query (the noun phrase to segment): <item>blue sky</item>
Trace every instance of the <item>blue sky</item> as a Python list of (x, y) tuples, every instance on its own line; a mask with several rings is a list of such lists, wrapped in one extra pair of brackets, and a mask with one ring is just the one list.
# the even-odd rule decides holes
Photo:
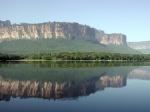
[(11, 20), (12, 23), (20, 23), (24, 22), (29, 23), (36, 23), (41, 22), (54, 21), (77, 22), (83, 24), (89, 25), (98, 29), (104, 30), (107, 33), (123, 33), (127, 35), (127, 40), (130, 41), (145, 41), (150, 40), (150, 0), (0, 0), (0, 20)]

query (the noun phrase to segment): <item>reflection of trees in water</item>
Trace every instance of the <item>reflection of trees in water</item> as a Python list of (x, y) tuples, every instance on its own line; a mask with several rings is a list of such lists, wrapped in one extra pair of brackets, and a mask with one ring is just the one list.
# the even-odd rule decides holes
[(30, 81), (9, 80), (6, 80), (2, 78), (0, 78), (0, 99), (3, 100), (10, 100), (10, 97), (19, 97), (23, 98), (34, 97), (47, 99), (51, 99), (70, 98), (75, 98), (81, 96), (85, 96), (95, 92), (99, 90), (104, 90), (104, 88), (109, 87), (121, 87), (126, 85), (126, 76), (120, 75), (115, 75), (111, 76), (106, 74), (102, 74), (104, 75), (92, 77), (91, 79), (85, 80), (80, 82), (72, 81), (63, 82), (61, 83), (48, 81), (48, 82)]

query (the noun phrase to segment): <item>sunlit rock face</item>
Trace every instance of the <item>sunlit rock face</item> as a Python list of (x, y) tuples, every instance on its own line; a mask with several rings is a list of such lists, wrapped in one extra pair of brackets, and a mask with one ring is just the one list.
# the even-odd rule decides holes
[[(77, 23), (73, 23), (57, 22), (46, 22), (48, 23), (34, 24), (23, 24), (17, 25), (19, 24), (8, 25), (1, 25), (0, 30), (0, 38), (3, 39), (23, 39), (21, 38), (30, 39), (48, 38), (57, 38), (74, 39), (80, 39), (92, 41), (96, 42), (95, 35), (95, 29), (91, 28), (90, 27), (85, 25), (81, 25)], [(5, 20), (4, 22), (3, 24), (5, 24)], [(2, 22), (0, 23), (2, 24)]]
[(106, 34), (101, 37), (99, 41), (101, 44), (110, 45), (108, 44), (117, 45), (127, 45), (126, 40), (126, 36), (122, 34), (117, 34), (113, 33), (115, 34)]
[(46, 82), (32, 81), (28, 81), (10, 80), (4, 80), (1, 76), (0, 81), (0, 100), (10, 100), (10, 96), (17, 97), (25, 98), (30, 97), (35, 97), (40, 98), (51, 99), (68, 98), (72, 98), (80, 96), (85, 96), (95, 92), (99, 90), (104, 90), (104, 88), (109, 87), (121, 87), (126, 85), (126, 78), (121, 76), (104, 76), (100, 77), (95, 77), (89, 80), (84, 81), (80, 82), (64, 82), (60, 83), (56, 82)]
[(78, 39), (85, 40), (89, 41), (106, 45), (112, 44), (113, 45), (126, 45), (126, 36), (122, 34), (106, 34), (102, 31), (90, 27), (86, 25), (82, 25), (77, 23), (57, 22), (50, 22), (35, 24), (29, 24), (25, 23), (21, 24), (11, 24), (11, 22), (7, 20), (8, 21), (0, 21), (0, 41), (6, 40), (19, 39), (38, 39), (45, 38), (43, 39), (49, 38), (53, 38), (57, 39), (58, 38), (69, 39), (73, 40), (74, 39)]

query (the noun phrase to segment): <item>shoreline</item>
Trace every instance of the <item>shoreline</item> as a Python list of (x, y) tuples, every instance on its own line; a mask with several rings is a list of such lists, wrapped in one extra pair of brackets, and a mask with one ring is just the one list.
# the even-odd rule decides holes
[(45, 60), (41, 59), (35, 60), (34, 59), (30, 60), (24, 59), (26, 60), (9, 60), (1, 61), (0, 59), (0, 62), (150, 62), (150, 59), (149, 61), (147, 60), (143, 61), (137, 60), (129, 60), (131, 61), (127, 60)]

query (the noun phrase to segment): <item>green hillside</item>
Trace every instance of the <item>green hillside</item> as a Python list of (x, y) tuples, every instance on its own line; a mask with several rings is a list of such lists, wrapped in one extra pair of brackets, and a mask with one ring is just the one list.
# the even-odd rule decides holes
[(28, 40), (23, 39), (25, 40), (17, 40), (7, 41), (0, 43), (0, 53), (17, 54), (36, 54), (40, 53), (61, 52), (104, 52), (119, 53), (134, 54), (141, 53), (137, 51), (125, 46), (117, 46), (111, 45), (107, 46), (94, 43), (88, 42), (89, 41), (78, 40), (74, 40), (56, 39), (49, 39), (31, 40), (32, 39)]
[(147, 49), (133, 49), (135, 50), (142, 53), (143, 54), (150, 54), (150, 48), (145, 48)]
[(143, 53), (144, 54), (150, 54), (150, 49), (139, 49), (138, 51)]

